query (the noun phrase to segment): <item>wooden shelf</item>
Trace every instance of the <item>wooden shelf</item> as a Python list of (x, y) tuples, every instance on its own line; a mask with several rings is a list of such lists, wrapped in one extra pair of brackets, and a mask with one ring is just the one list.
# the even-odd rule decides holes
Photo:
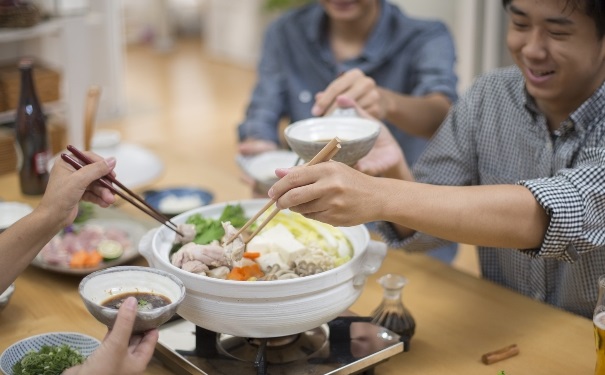
[(14, 28), (0, 29), (0, 43), (6, 43), (20, 41), (44, 36), (61, 30), (62, 25), (60, 19), (50, 19), (32, 27), (24, 28)]

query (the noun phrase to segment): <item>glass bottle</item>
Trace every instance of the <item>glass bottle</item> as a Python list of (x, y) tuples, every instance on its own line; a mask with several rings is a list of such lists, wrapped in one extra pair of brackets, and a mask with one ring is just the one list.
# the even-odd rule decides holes
[(33, 59), (25, 58), (18, 63), (21, 74), (21, 88), (19, 104), (17, 110), (15, 125), (15, 146), (17, 157), (17, 168), (22, 193), (28, 195), (41, 195), (45, 191), (49, 176), (47, 164), (50, 156), (45, 116), (37, 96), (33, 78)]
[(405, 344), (405, 351), (409, 350), (409, 342), (415, 331), (415, 322), (413, 317), (403, 304), (402, 299), (402, 292), (403, 288), (407, 283), (407, 279), (402, 276), (394, 274), (386, 274), (377, 280), (383, 288), (384, 293), (382, 303), (372, 312), (372, 323), (382, 326), (399, 335)]
[(593, 322), (596, 350), (596, 356), (595, 375), (605, 375), (605, 275), (601, 275), (598, 280), (598, 298), (593, 317)]

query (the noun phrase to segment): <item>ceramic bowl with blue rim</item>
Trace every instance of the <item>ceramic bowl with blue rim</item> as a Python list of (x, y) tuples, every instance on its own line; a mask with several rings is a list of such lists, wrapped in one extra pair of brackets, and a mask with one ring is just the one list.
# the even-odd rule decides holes
[(37, 353), (44, 345), (51, 346), (56, 346), (67, 345), (71, 348), (77, 351), (86, 358), (100, 345), (100, 341), (90, 336), (75, 332), (51, 332), (29, 337), (17, 342), (6, 349), (0, 356), (0, 368), (5, 375), (15, 375), (12, 370), (14, 365), (18, 362), (28, 353), (33, 351)]
[(214, 200), (214, 195), (210, 192), (204, 189), (193, 187), (176, 187), (156, 190), (148, 190), (143, 193), (144, 200), (161, 213), (170, 218), (187, 211), (210, 204)]

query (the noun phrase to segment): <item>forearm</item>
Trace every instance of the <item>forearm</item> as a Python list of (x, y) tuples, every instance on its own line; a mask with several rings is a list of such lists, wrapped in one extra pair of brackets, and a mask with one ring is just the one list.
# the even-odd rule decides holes
[(397, 127), (411, 135), (430, 138), (439, 127), (445, 118), (451, 105), (450, 101), (445, 95), (437, 93), (418, 97), (414, 96), (402, 95), (380, 87), (379, 91), (384, 100), (386, 111), (385, 119)]
[(437, 237), (457, 242), (483, 246), (527, 249), (540, 247), (549, 223), (549, 218), (527, 188), (515, 185), (503, 185), (463, 187), (440, 186), (406, 182), (385, 179), (382, 197), (390, 201), (382, 203), (385, 210), (381, 219), (394, 223), (402, 238), (410, 235), (416, 230)]
[(48, 241), (60, 230), (58, 221), (42, 209), (38, 208), (31, 213), (17, 222), (0, 234), (0, 255), (3, 259), (0, 263), (0, 290), (5, 290), (31, 262)]

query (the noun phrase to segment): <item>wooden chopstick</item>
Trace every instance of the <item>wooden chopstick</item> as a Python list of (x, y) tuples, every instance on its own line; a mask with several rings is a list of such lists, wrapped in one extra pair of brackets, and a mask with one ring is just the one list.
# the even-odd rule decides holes
[[(176, 228), (177, 226), (176, 224), (159, 212), (145, 201), (144, 199), (134, 192), (129, 189), (116, 179), (113, 175), (109, 174), (104, 177), (119, 187), (136, 200), (145, 206), (149, 210), (154, 212), (158, 216), (172, 225)], [(75, 155), (79, 159), (86, 164), (90, 164), (94, 162), (93, 160), (88, 157), (82, 152), (72, 145), (68, 145), (67, 149)]]
[[(100, 184), (107, 188), (114, 193), (126, 200), (137, 208), (167, 227), (172, 230), (180, 236), (184, 237), (184, 235), (179, 231), (177, 226), (162, 215), (161, 214), (151, 210), (149, 210), (144, 206), (140, 205), (139, 203), (120, 191), (114, 188), (109, 181), (107, 181), (104, 177), (97, 180)], [(69, 155), (62, 153), (61, 158), (77, 170), (81, 169), (83, 165), (75, 159)], [(174, 226), (168, 225), (169, 223)]]
[[(329, 142), (324, 147), (314, 158), (305, 165), (310, 166), (321, 162), (330, 160), (341, 148), (339, 138), (336, 137)], [(230, 238), (225, 243), (225, 245), (229, 244), (253, 223), (278, 200), (274, 198), (269, 201), (252, 217)], [(279, 211), (277, 207), (269, 216), (252, 234), (249, 238), (245, 240), (245, 244), (249, 242)]]
[(84, 124), (84, 151), (91, 151), (91, 144), (94, 131), (94, 127), (96, 112), (97, 114), (98, 104), (101, 92), (101, 87), (94, 85), (88, 89), (85, 109)]

